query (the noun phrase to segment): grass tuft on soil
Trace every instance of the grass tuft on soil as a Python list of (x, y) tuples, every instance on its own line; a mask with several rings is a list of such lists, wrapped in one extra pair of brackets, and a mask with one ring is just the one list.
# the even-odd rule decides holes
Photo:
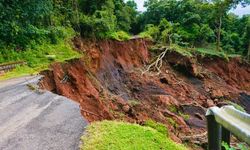
[(168, 136), (168, 131), (165, 125), (154, 121), (152, 120), (147, 120), (144, 124), (144, 126), (150, 127), (167, 136)]
[(104, 121), (100, 122), (96, 122), (87, 127), (86, 133), (81, 139), (83, 143), (80, 150), (137, 150), (141, 149), (146, 150), (185, 150), (187, 149), (183, 146), (174, 142), (165, 135), (152, 128), (148, 127), (140, 126), (140, 125), (121, 122), (113, 121)]

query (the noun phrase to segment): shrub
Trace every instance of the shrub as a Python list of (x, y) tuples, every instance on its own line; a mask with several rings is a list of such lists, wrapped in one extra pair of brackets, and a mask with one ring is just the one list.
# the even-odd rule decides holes
[(108, 33), (107, 38), (108, 38), (120, 41), (125, 41), (130, 39), (131, 37), (129, 34), (123, 31), (117, 31), (119, 32), (114, 32)]
[(159, 36), (160, 34), (160, 30), (158, 26), (154, 26), (153, 24), (148, 24), (145, 29), (146, 30), (138, 35), (143, 38), (148, 38), (156, 40)]

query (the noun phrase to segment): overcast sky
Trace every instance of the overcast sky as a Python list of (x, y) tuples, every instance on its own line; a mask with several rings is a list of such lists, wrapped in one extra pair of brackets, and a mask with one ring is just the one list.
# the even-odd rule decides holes
[[(250, 14), (250, 6), (243, 8), (241, 7), (243, 6), (239, 6), (235, 9), (231, 11), (240, 16), (241, 16), (245, 14)], [(141, 11), (145, 11), (145, 8), (143, 6), (145, 0), (135, 0), (135, 2), (136, 2), (138, 6), (138, 10)]]

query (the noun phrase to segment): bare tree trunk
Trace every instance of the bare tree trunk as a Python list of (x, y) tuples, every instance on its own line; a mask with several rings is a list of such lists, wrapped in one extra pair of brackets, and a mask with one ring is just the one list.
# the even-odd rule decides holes
[(219, 23), (218, 27), (217, 31), (218, 29), (217, 34), (217, 39), (216, 48), (218, 52), (220, 49), (221, 35), (222, 19), (222, 15), (220, 15), (219, 18)]
[(247, 59), (250, 60), (250, 42), (249, 40), (248, 49)]
[(79, 9), (78, 0), (73, 0), (73, 8), (75, 12), (76, 10), (76, 15), (77, 19), (76, 17), (77, 21), (77, 27), (80, 32), (81, 33), (82, 33), (80, 25), (80, 20)]

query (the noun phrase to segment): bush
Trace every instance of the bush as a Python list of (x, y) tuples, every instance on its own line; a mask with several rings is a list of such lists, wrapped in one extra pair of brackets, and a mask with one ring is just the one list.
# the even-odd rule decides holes
[(152, 25), (154, 24), (148, 24), (145, 29), (146, 30), (138, 35), (142, 38), (147, 38), (155, 40), (159, 37), (160, 33), (159, 27), (157, 26)]
[(153, 40), (153, 37), (147, 32), (141, 32), (139, 35), (140, 38), (143, 38)]
[(74, 36), (75, 34), (74, 30), (71, 28), (66, 28), (58, 26), (59, 27), (53, 27), (49, 28), (48, 38), (49, 38), (51, 43), (53, 44), (57, 44), (61, 39), (68, 39)]
[[(111, 15), (106, 11), (96, 11), (96, 13), (92, 16), (82, 15), (80, 21), (81, 35), (84, 37), (88, 37), (92, 38), (94, 37), (99, 39), (103, 39), (113, 37), (117, 36), (115, 30), (116, 23), (115, 25), (116, 20), (115, 16)], [(111, 35), (114, 34), (115, 34), (115, 35)]]
[(114, 32), (108, 33), (107, 38), (108, 38), (120, 41), (125, 41), (130, 39), (131, 37), (129, 34), (123, 31), (117, 31), (119, 32)]

